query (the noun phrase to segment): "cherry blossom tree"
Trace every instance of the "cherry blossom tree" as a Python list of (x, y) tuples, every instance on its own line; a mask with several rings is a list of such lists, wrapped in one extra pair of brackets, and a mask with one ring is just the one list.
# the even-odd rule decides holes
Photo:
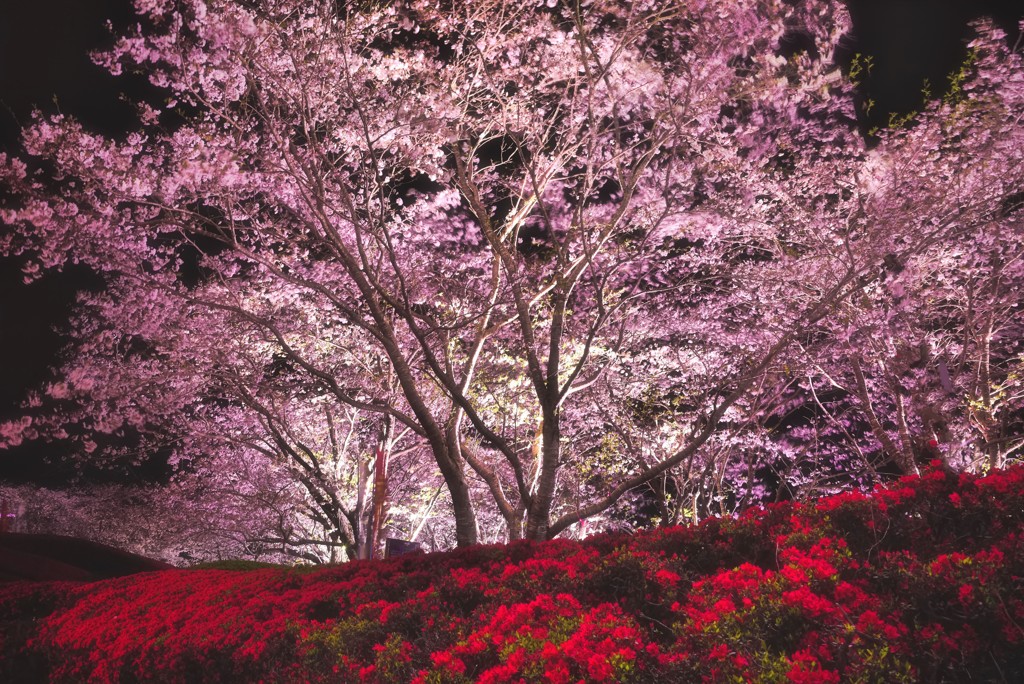
[[(116, 140), (96, 136), (64, 116), (39, 117), (25, 132), (25, 159), (4, 159), (6, 252), (28, 256), (27, 276), (73, 261), (106, 275), (108, 292), (83, 300), (82, 347), (46, 395), (60, 402), (72, 390), (80, 408), (56, 420), (5, 425), (8, 443), (55, 425), (95, 452), (90, 434), (128, 429), (192, 435), (178, 457), (191, 463), (206, 440), (287, 461), (338, 543), (360, 545), (368, 448), (397, 448), (397, 436), (430, 453), (448, 491), (458, 544), (477, 542), (481, 506), (503, 522), (507, 538), (548, 538), (608, 509), (628, 493), (681, 472), (735, 479), (737, 449), (770, 451), (770, 402), (785, 395), (796, 371), (843, 385), (889, 456), (911, 472), (903, 433), (912, 431), (909, 402), (877, 398), (887, 380), (871, 366), (895, 320), (862, 302), (895, 296), (896, 270), (926, 274), (932, 261), (969, 236), (1019, 236), (1021, 67), (991, 27), (983, 28), (974, 71), (959, 101), (937, 106), (869, 152), (856, 131), (852, 92), (835, 52), (849, 26), (843, 7), (820, 1), (518, 3), (493, 0), (444, 6), (414, 0), (383, 4), (137, 0), (142, 24), (97, 60), (115, 73), (138, 69), (169, 94), (165, 108), (139, 103), (139, 128)], [(988, 354), (982, 375), (978, 345), (994, 335), (971, 307), (962, 368), (976, 368), (974, 420), (992, 433), (1011, 359)], [(986, 311), (1005, 316), (1015, 291), (993, 272), (1015, 273), (1013, 256), (994, 246), (946, 297), (968, 301), (987, 286)], [(321, 479), (319, 453), (355, 473), (354, 504), (337, 504), (339, 483)], [(342, 423), (362, 440), (356, 456), (337, 448)], [(882, 410), (895, 417), (901, 442), (877, 419)]]
[[(338, 402), (335, 396), (294, 365), (265, 326), (252, 324), (254, 313), (276, 305), (271, 291), (262, 302), (255, 288), (250, 289), (247, 316), (171, 301), (164, 306), (131, 298), (131, 284), (111, 281), (105, 291), (83, 295), (75, 331), (80, 340), (59, 379), (45, 388), (51, 410), (37, 415), (33, 424), (48, 437), (70, 439), (91, 455), (91, 462), (115, 468), (138, 461), (145, 454), (164, 451), (181, 472), (175, 481), (192, 508), (202, 505), (253, 508), (253, 501), (289, 500), (291, 512), (281, 505), (269, 506), (282, 516), (271, 541), (265, 533), (249, 533), (250, 541), (275, 542), (296, 553), (302, 544), (331, 548), (349, 558), (371, 556), (387, 513), (375, 496), (385, 494), (372, 478), (375, 470), (392, 467), (391, 498), (397, 504), (431, 478), (403, 476), (415, 463), (420, 444), (406, 427), (396, 429), (390, 417)], [(289, 347), (331, 369), (334, 382), (365, 390), (364, 400), (385, 403), (396, 392), (394, 381), (377, 357), (353, 351), (360, 341), (348, 331), (325, 332), (316, 311), (295, 307), (290, 318)], [(119, 447), (103, 435), (127, 438)], [(154, 338), (154, 325), (163, 332)]]
[(1020, 54), (1008, 51), (1002, 31), (982, 22), (963, 71), (953, 77), (949, 96), (929, 106), (911, 125), (883, 133), (881, 144), (866, 161), (861, 177), (871, 184), (869, 210), (884, 218), (885, 226), (908, 227), (907, 235), (921, 239), (921, 249), (900, 252), (908, 238), (897, 238), (883, 261), (881, 274), (859, 297), (844, 303), (842, 314), (827, 320), (829, 347), (825, 353), (812, 348), (793, 367), (805, 375), (788, 400), (807, 406), (819, 418), (800, 429), (812, 450), (839, 449), (871, 470), (892, 462), (901, 473), (917, 473), (919, 462), (939, 458), (964, 467), (1000, 467), (1021, 445), (1021, 395), (1018, 370), (1021, 356), (1021, 181), (1018, 169), (1003, 165), (1020, 156)]
[(18, 507), (15, 532), (31, 534), (53, 534), (91, 540), (178, 565), (189, 565), (197, 562), (239, 559), (294, 563), (296, 554), (288, 551), (300, 551), (305, 561), (315, 558), (310, 546), (293, 547), (271, 542), (279, 516), (288, 511), (291, 502), (283, 490), (268, 491), (254, 497), (251, 490), (233, 490), (230, 508), (203, 495), (187, 485), (93, 484), (87, 487), (46, 488), (26, 484), (0, 487), (0, 496)]

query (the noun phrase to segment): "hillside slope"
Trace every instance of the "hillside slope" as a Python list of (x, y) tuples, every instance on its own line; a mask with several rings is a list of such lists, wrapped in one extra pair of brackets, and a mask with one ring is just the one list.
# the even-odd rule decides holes
[(141, 572), (173, 569), (171, 565), (102, 544), (82, 539), (53, 535), (7, 533), (0, 535), (0, 581), (26, 580), (31, 581), (85, 581), (105, 579)]

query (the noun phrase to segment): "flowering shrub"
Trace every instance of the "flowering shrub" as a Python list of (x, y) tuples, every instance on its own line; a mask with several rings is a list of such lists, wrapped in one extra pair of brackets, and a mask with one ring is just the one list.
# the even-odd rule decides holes
[(693, 527), (660, 529), (632, 536), (606, 535), (584, 540), (473, 547), (444, 554), (349, 564), (319, 569), (173, 570), (92, 583), (14, 583), (0, 586), (0, 677), (3, 681), (120, 682), (299, 681), (440, 684), (536, 682), (657, 682), (1024, 681), (1024, 466), (979, 476), (953, 474), (936, 465), (922, 476), (867, 494), (849, 493), (810, 503), (786, 503)]

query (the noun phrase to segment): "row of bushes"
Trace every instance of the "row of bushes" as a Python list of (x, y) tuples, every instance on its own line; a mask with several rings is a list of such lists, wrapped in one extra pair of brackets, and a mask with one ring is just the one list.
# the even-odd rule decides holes
[(773, 682), (1024, 681), (1024, 466), (979, 477), (951, 473), (936, 465), (924, 475), (869, 494), (849, 493), (807, 504), (787, 503), (696, 526), (660, 529), (635, 535), (604, 535), (578, 542), (518, 543), (317, 569), (183, 570), (149, 573), (95, 583), (13, 584), (0, 588), (0, 681), (123, 682), (321, 681), (450, 684), (473, 682)]

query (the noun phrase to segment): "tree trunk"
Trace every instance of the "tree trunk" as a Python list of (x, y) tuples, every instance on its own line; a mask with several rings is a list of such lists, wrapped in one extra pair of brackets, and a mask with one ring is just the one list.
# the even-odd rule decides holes
[(506, 520), (509, 542), (521, 540), (524, 538), (524, 516), (527, 510), (525, 505), (521, 503), (516, 507), (514, 516)]
[(451, 495), (456, 526), (456, 538), (457, 546), (461, 548), (478, 543), (478, 526), (474, 508), (470, 495), (469, 487), (462, 472), (458, 472), (455, 477), (449, 478), (448, 473), (443, 473), (446, 483)]
[[(474, 506), (470, 495), (470, 491), (465, 475), (459, 442), (458, 431), (450, 424), (445, 436), (445, 443), (433, 444), (434, 455), (451, 496), (456, 528), (456, 539), (458, 548), (478, 544), (479, 530)], [(443, 449), (443, 454), (438, 453), (438, 449)]]
[(545, 409), (543, 421), (543, 440), (537, 485), (532, 497), (527, 516), (525, 538), (537, 541), (542, 541), (548, 538), (550, 515), (557, 480), (560, 457), (560, 417), (557, 409), (549, 411)]

